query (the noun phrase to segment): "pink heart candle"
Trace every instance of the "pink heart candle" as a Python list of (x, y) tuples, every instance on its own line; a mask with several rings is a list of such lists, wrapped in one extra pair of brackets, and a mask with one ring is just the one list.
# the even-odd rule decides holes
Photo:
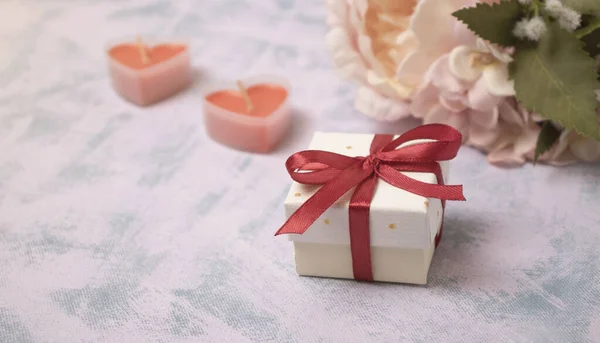
[(191, 67), (189, 50), (186, 43), (160, 43), (149, 45), (141, 41), (130, 40), (110, 44), (106, 52), (108, 59), (109, 71), (115, 91), (125, 99), (140, 106), (146, 106), (163, 100), (175, 94), (188, 86), (191, 80)]
[(211, 138), (223, 144), (239, 150), (262, 153), (270, 152), (276, 147), (287, 133), (291, 120), (289, 104), (290, 86), (285, 78), (269, 75), (265, 75), (252, 78), (242, 82), (248, 87), (241, 90), (234, 82), (214, 85), (204, 90), (204, 115), (206, 130)]

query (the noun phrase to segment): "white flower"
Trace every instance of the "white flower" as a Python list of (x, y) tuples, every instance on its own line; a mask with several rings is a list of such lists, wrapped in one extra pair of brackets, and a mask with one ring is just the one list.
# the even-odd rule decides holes
[(579, 27), (581, 23), (581, 14), (580, 14), (572, 9), (565, 6), (558, 0), (547, 0), (545, 4), (546, 10), (554, 17), (558, 19), (560, 26), (564, 29), (569, 31), (573, 31)]
[(523, 19), (516, 23), (516, 24), (513, 30), (513, 35), (521, 39), (526, 39), (527, 37), (526, 30), (525, 28), (527, 24), (528, 20), (527, 18), (523, 18)]
[(581, 15), (575, 11), (569, 8), (565, 8), (561, 11), (562, 15), (559, 18), (559, 22), (560, 26), (569, 31), (574, 31), (580, 26), (581, 22)]
[(512, 61), (512, 57), (507, 53), (492, 45), (486, 43), (485, 41), (478, 39), (476, 47), (466, 46), (460, 46), (452, 50), (449, 56), (449, 64), (451, 72), (458, 78), (465, 81), (472, 82), (481, 79), (489, 93), (496, 96), (511, 96), (515, 95), (514, 82), (508, 78), (508, 64)]
[(523, 5), (529, 5), (534, 1), (532, 0), (518, 0), (519, 3)]
[(537, 41), (546, 33), (547, 29), (546, 25), (543, 19), (539, 17), (534, 17), (530, 19), (524, 18), (518, 22), (515, 26), (513, 33), (516, 37), (523, 39), (528, 39), (532, 41)]
[(556, 14), (555, 15), (563, 8), (563, 4), (558, 0), (547, 0), (545, 3), (546, 10), (552, 14)]
[(530, 38), (533, 40), (539, 40), (539, 39), (546, 31), (547, 30), (546, 25), (544, 21), (541, 17), (537, 16), (530, 19), (526, 29)]

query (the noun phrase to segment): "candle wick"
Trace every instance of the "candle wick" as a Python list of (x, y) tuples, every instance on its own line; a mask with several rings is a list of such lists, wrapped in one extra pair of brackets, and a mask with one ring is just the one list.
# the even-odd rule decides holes
[(138, 34), (137, 39), (137, 45), (141, 58), (143, 64), (148, 64), (150, 61), (146, 48), (140, 36)]
[(248, 112), (252, 111), (252, 110), (254, 107), (248, 94), (247, 90), (241, 81), (237, 80), (237, 85), (242, 96), (246, 104), (247, 110)]

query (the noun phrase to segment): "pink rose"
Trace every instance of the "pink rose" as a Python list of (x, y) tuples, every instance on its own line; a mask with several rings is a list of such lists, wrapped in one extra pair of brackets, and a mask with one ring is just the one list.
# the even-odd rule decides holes
[(424, 84), (413, 97), (411, 109), (415, 116), (423, 119), (424, 123), (442, 123), (450, 125), (463, 132), (464, 142), (488, 153), (488, 162), (502, 166), (514, 166), (524, 163), (528, 155), (534, 150), (540, 129), (530, 114), (519, 107), (514, 98), (505, 96), (513, 92), (512, 85), (508, 79), (494, 76), (505, 73), (506, 64), (502, 60), (509, 61), (509, 56), (498, 51), (493, 47), (469, 48), (470, 54), (464, 53), (466, 46), (459, 46), (450, 53), (441, 57), (432, 65), (427, 73)]
[(360, 84), (354, 106), (364, 113), (380, 120), (396, 120), (410, 115), (408, 103), (423, 80), (431, 64), (441, 56), (448, 53), (457, 45), (475, 43), (475, 38), (465, 25), (456, 21), (451, 14), (462, 7), (474, 5), (475, 0), (408, 0), (400, 1), (378, 0), (326, 0), (329, 11), (328, 22), (330, 29), (325, 39), (330, 49), (338, 72), (342, 78), (352, 80)]

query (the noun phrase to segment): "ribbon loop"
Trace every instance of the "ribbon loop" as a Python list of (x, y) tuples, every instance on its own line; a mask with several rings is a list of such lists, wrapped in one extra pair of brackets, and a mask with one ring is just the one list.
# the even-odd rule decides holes
[(355, 158), (350, 157), (327, 151), (307, 150), (296, 153), (289, 157), (285, 164), (288, 171), (301, 168), (307, 165), (316, 164), (324, 165), (338, 169), (345, 169), (352, 165), (355, 161)]

